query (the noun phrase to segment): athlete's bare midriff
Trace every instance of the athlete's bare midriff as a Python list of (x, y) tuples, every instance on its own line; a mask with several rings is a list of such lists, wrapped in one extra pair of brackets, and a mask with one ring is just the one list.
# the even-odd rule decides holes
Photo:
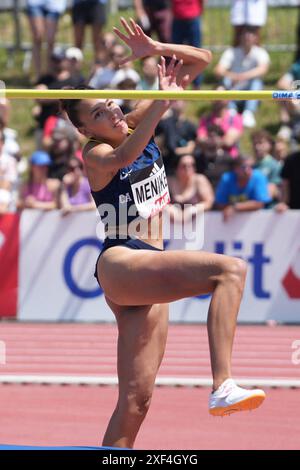
[(148, 219), (147, 226), (147, 228), (144, 233), (142, 233), (140, 237), (138, 237), (146, 243), (157, 248), (162, 249), (163, 247), (162, 221), (162, 212), (160, 212), (154, 216), (153, 217)]

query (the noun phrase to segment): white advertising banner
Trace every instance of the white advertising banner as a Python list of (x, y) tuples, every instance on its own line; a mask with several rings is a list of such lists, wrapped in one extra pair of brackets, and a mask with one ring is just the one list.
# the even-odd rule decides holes
[[(21, 216), (19, 283), (19, 299), (18, 318), (22, 320), (49, 321), (113, 321), (113, 316), (93, 275), (96, 261), (102, 243), (96, 235), (103, 233), (96, 216), (94, 212), (69, 215), (63, 218), (59, 212), (43, 213), (36, 211), (25, 211)], [(225, 224), (220, 213), (205, 213), (204, 236), (204, 247), (206, 251), (221, 253), (240, 257), (248, 261), (248, 271), (246, 287), (239, 316), (239, 322), (263, 322), (272, 319), (285, 323), (300, 323), (300, 211), (289, 211), (284, 214), (278, 214), (272, 211), (260, 211), (236, 216)], [(206, 296), (186, 299), (170, 304), (170, 320), (178, 322), (205, 322), (210, 299)], [(178, 249), (195, 248), (195, 243), (165, 238), (166, 249)], [(170, 232), (166, 226), (165, 233)], [(199, 250), (201, 242), (199, 236)]]

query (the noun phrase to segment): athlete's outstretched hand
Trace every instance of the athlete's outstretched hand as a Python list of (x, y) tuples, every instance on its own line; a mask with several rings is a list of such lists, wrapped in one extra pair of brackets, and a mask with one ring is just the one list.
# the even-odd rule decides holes
[(159, 86), (160, 90), (169, 91), (180, 91), (185, 89), (189, 82), (189, 75), (185, 75), (178, 84), (177, 81), (178, 74), (183, 65), (183, 61), (181, 60), (177, 62), (177, 58), (174, 54), (168, 66), (166, 68), (166, 62), (164, 57), (161, 57), (161, 64), (158, 64), (158, 68)]
[(119, 29), (115, 27), (113, 28), (114, 32), (131, 50), (131, 54), (124, 58), (119, 61), (119, 65), (123, 65), (128, 62), (137, 59), (152, 55), (154, 54), (154, 49), (155, 41), (145, 34), (140, 26), (131, 18), (129, 24), (122, 16), (120, 20), (127, 33), (127, 36)]

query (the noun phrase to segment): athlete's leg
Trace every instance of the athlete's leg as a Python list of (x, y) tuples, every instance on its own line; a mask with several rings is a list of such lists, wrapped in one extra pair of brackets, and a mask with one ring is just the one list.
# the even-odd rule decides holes
[(244, 286), (246, 271), (246, 263), (239, 259), (226, 256), (195, 251), (168, 251), (162, 252), (143, 250), (136, 251), (123, 247), (113, 247), (102, 255), (98, 264), (98, 275), (106, 295), (116, 303), (120, 305), (139, 305), (171, 302), (183, 298), (208, 293), (213, 293), (208, 315), (208, 329), (213, 379), (213, 388), (217, 389), (226, 378), (231, 377), (231, 355), (236, 322)]
[(168, 321), (168, 304), (139, 307), (120, 307), (107, 300), (109, 305), (116, 315), (119, 333), (118, 342), (118, 363), (119, 395), (118, 402), (110, 421), (103, 440), (103, 446), (125, 447), (132, 448), (139, 429), (147, 413), (150, 403), (156, 375), (164, 353), (167, 335)]

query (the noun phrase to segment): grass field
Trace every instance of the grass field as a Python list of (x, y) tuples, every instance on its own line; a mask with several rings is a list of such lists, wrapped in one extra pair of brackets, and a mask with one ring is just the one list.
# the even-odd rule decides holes
[[(293, 60), (294, 55), (292, 48), (295, 42), (297, 19), (297, 8), (280, 8), (269, 10), (268, 22), (262, 34), (262, 42), (271, 46), (285, 44), (289, 46), (286, 51), (270, 52), (272, 64), (266, 79), (266, 88), (274, 88), (278, 79), (289, 67)], [(22, 69), (23, 53), (19, 52), (15, 56), (15, 62), (11, 68), (7, 68), (7, 54), (1, 45), (13, 42), (13, 23), (9, 13), (1, 13), (0, 20), (1, 41), (0, 46), (0, 61), (1, 79), (5, 81), (7, 87), (30, 87), (30, 75), (25, 75)], [(230, 44), (232, 32), (229, 17), (228, 10), (221, 8), (217, 9), (208, 9), (203, 18), (203, 29), (204, 45), (214, 45), (217, 50), (225, 44)], [(15, 100), (12, 107), (11, 120), (11, 127), (17, 129), (22, 150), (24, 155), (28, 155), (34, 147), (33, 136), (34, 122), (31, 115), (32, 102), (25, 100), (20, 101)], [(277, 105), (271, 102), (263, 102), (257, 115), (258, 127), (265, 127), (274, 134), (278, 128), (278, 112)], [(72, 44), (72, 28), (70, 16), (67, 14), (61, 19), (56, 42)], [(209, 103), (190, 102), (188, 106), (188, 112), (191, 118), (197, 121), (199, 116), (209, 107)], [(213, 72), (213, 68), (220, 56), (220, 51), (214, 53), (214, 59), (206, 73), (203, 88), (211, 89), (215, 83)], [(21, 13), (20, 18), (22, 29), (22, 41), (29, 44), (30, 38), (26, 15)], [(85, 59), (84, 72), (87, 73), (92, 62), (92, 50), (88, 47), (85, 51)], [(250, 151), (249, 136), (248, 130), (242, 137), (242, 150)], [(118, 24), (118, 15), (110, 16), (106, 29), (111, 30), (113, 25)], [(133, 11), (127, 10), (120, 13), (126, 17), (133, 15)]]

